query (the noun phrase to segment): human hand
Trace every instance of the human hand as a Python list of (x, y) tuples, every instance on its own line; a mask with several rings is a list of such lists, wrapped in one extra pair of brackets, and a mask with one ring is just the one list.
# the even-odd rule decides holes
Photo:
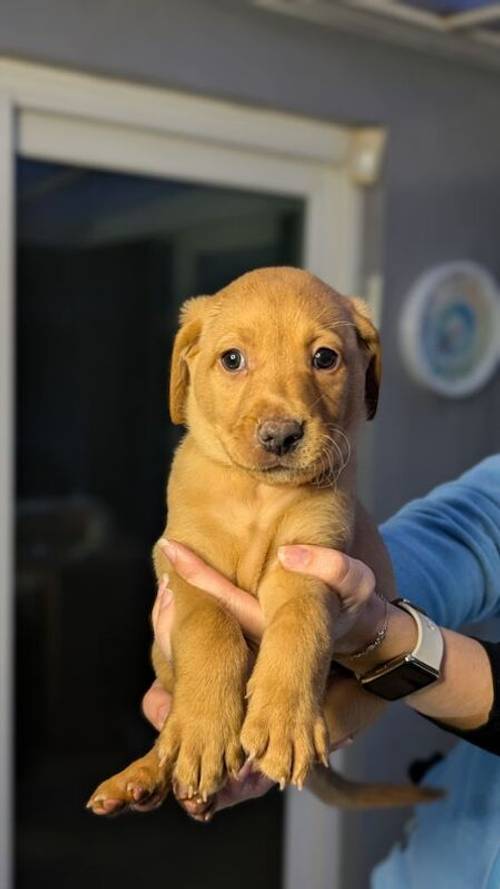
[[(332, 619), (333, 653), (342, 657), (362, 647), (374, 637), (385, 615), (385, 603), (375, 594), (375, 577), (370, 568), (360, 560), (352, 558), (339, 551), (317, 546), (294, 545), (280, 547), (278, 557), (285, 569), (321, 579), (333, 591), (329, 603)], [(242, 590), (205, 563), (181, 543), (161, 540), (159, 544), (181, 577), (218, 599), (239, 622), (246, 637), (250, 644), (259, 644), (264, 630), (264, 617), (258, 600), (251, 594)], [(164, 628), (158, 641), (169, 657), (169, 632), (172, 616), (161, 623)], [(164, 605), (170, 603), (171, 593), (166, 589)]]
[[(280, 556), (284, 565), (318, 576), (330, 585), (334, 580), (336, 597), (332, 595), (331, 607), (336, 619), (337, 639), (353, 638), (353, 628), (362, 619), (369, 623), (367, 608), (363, 609), (374, 590), (374, 579), (370, 570), (362, 563), (334, 551), (318, 547), (286, 547)], [(264, 627), (264, 618), (258, 602), (253, 596), (237, 587), (204, 563), (182, 544), (164, 544), (165, 551), (178, 573), (191, 583), (219, 599), (238, 620), (251, 646), (259, 643)], [(350, 743), (355, 732), (373, 720), (380, 710), (380, 704), (360, 688), (354, 679), (335, 677), (330, 683), (327, 692), (330, 736), (333, 750)], [(197, 800), (180, 800), (186, 811), (198, 820), (207, 821), (219, 810), (262, 795), (270, 789), (272, 783), (246, 763), (236, 779), (229, 779), (223, 790), (213, 798), (208, 809)], [(175, 607), (172, 593), (168, 588), (168, 578), (164, 576), (159, 586), (152, 617), (156, 639), (167, 658), (171, 658), (170, 637)], [(170, 696), (155, 682), (143, 699), (143, 710), (150, 722), (159, 730), (170, 710)], [(294, 567), (287, 557), (291, 552), (296, 556)]]

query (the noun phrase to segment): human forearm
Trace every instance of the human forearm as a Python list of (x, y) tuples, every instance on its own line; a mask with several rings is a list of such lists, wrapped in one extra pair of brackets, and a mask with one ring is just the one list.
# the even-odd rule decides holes
[[(445, 645), (441, 676), (437, 682), (404, 698), (406, 704), (422, 714), (430, 717), (452, 728), (463, 730), (475, 729), (487, 722), (493, 702), (494, 694), (492, 674), (488, 656), (482, 645), (475, 640), (449, 630), (442, 630)], [(388, 624), (385, 639), (379, 647), (365, 656), (354, 660), (347, 657), (340, 658), (344, 664), (361, 675), (376, 667), (412, 650), (416, 641), (416, 624), (411, 616), (395, 606), (388, 605)], [(383, 603), (373, 600), (373, 612), (378, 612), (379, 622), (383, 617)], [(358, 641), (360, 649), (366, 640), (360, 634)], [(377, 615), (372, 612), (371, 625), (376, 626), (374, 619)]]
[(499, 555), (500, 549), (500, 454), (484, 461), (455, 481), (440, 486), (422, 499), (411, 502), (383, 525), (380, 529), (392, 561), (399, 596), (403, 596), (425, 610), (438, 625), (458, 629), (466, 623), (477, 623), (500, 613)]
[(430, 717), (450, 727), (466, 731), (478, 728), (487, 722), (493, 703), (494, 693), (492, 676), (488, 656), (482, 645), (475, 640), (450, 630), (443, 630), (445, 649), (441, 680), (436, 683), (406, 698), (406, 703), (422, 714)]

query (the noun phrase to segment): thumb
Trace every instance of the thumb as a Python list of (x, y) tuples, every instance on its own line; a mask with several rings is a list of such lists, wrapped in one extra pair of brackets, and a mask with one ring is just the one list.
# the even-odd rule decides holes
[(152, 613), (152, 622), (155, 639), (163, 654), (169, 662), (172, 660), (172, 654), (171, 637), (175, 614), (175, 605), (173, 592), (168, 586), (168, 578), (165, 574), (161, 580)]

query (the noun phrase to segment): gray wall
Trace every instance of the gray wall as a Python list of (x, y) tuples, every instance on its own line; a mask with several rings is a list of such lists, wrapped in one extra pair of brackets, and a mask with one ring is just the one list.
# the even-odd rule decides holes
[[(500, 447), (499, 375), (477, 396), (460, 402), (441, 400), (416, 387), (407, 377), (396, 350), (396, 330), (401, 300), (416, 276), (434, 263), (466, 257), (487, 265), (500, 279), (500, 76), (411, 51), (349, 37), (246, 7), (240, 0), (176, 0), (0, 0), (0, 53), (178, 88), (296, 112), (340, 122), (386, 124), (390, 130), (385, 189), (384, 271), (386, 284), (383, 320), (385, 375), (381, 407), (374, 432), (375, 468), (374, 510), (381, 519), (411, 497), (424, 492), (435, 483), (451, 477)], [(369, 860), (380, 857), (401, 820), (396, 814), (363, 816), (362, 845), (346, 864), (346, 889), (363, 889)], [(402, 742), (401, 772), (404, 758), (435, 746), (437, 737), (419, 718), (404, 713), (409, 738)], [(379, 762), (378, 775), (382, 777), (387, 727), (376, 728), (369, 746), (365, 740), (351, 760), (352, 769), (367, 773), (362, 761)], [(353, 842), (361, 823), (351, 818), (345, 838)]]

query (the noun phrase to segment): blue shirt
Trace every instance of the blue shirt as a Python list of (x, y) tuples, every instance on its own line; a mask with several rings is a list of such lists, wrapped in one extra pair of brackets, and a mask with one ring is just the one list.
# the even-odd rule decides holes
[[(440, 486), (423, 499), (411, 502), (380, 529), (393, 561), (399, 594), (422, 606), (439, 625), (452, 628), (500, 615), (500, 454), (486, 460), (453, 482)], [(371, 889), (427, 889), (435, 886), (439, 889), (500, 889), (500, 758), (460, 740), (450, 754), (426, 775), (428, 783), (445, 788), (448, 796), (434, 803), (417, 807), (408, 835), (372, 873)]]

